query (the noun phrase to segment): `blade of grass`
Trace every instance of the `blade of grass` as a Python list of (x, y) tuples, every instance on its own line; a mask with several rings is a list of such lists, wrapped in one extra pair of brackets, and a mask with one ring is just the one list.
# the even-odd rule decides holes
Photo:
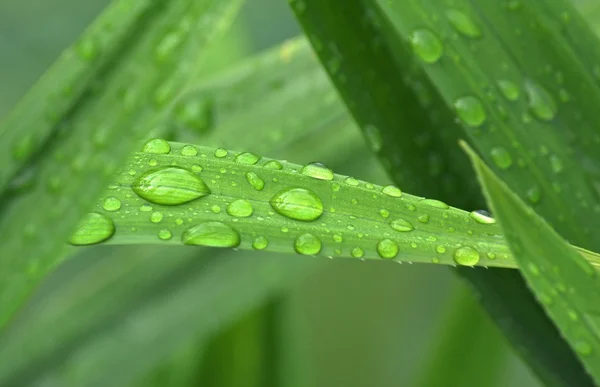
[[(446, 5), (433, 7), (431, 2), (420, 2), (430, 8), (422, 12), (415, 12), (421, 5), (417, 2), (403, 2), (398, 12), (412, 28), (403, 27), (400, 37), (376, 3), (359, 1), (349, 5), (341, 1), (290, 1), (297, 17), (321, 60), (367, 137), (373, 121), (377, 120), (385, 144), (392, 142), (391, 148), (403, 146), (411, 141), (423, 147), (417, 156), (407, 151), (383, 148), (380, 155), (392, 171), (391, 175), (396, 183), (414, 192), (436, 197), (463, 208), (483, 208), (483, 199), (473, 187), (472, 174), (463, 157), (452, 154), (456, 149), (456, 141), (463, 133), (455, 123), (454, 100), (469, 94), (452, 78), (458, 75), (445, 70), (458, 67), (466, 60), (460, 60), (462, 51), (450, 51), (443, 43), (439, 45), (435, 33), (432, 40), (426, 31), (423, 40), (409, 36), (420, 22), (419, 28), (429, 26), (422, 19), (435, 14), (437, 23), (444, 23), (445, 31), (449, 30), (447, 18), (438, 14)], [(458, 270), (476, 289), (489, 312), (534, 369), (549, 385), (592, 385), (572, 351), (557, 335), (556, 329), (530, 294), (518, 273), (480, 270)], [(503, 114), (488, 114), (486, 124), (491, 127), (484, 134), (500, 133), (496, 126), (505, 127)], [(442, 59), (446, 65), (437, 65), (439, 75), (433, 78), (428, 68), (434, 66), (423, 62), (436, 62), (441, 52), (445, 54)], [(461, 194), (449, 196), (446, 191), (438, 193), (441, 180), (454, 187)], [(403, 175), (394, 174), (393, 170), (402, 165), (404, 170), (411, 169), (415, 171), (415, 178), (408, 179)], [(425, 44), (421, 52), (425, 59), (415, 58), (410, 41)], [(423, 160), (431, 154), (439, 167), (428, 171)], [(495, 53), (487, 55), (478, 54), (476, 60), (494, 61), (494, 66), (499, 62)], [(406, 120), (406, 110), (423, 112), (420, 119)], [(450, 98), (439, 91), (443, 87), (447, 92), (464, 93)], [(445, 36), (457, 37), (453, 41), (460, 41), (457, 32), (443, 32)], [(529, 318), (522, 321), (520, 311), (527, 311)], [(505, 111), (511, 106), (504, 106), (503, 97), (497, 97)], [(377, 98), (378, 104), (363, 100)], [(481, 67), (473, 70), (478, 75), (482, 74)], [(400, 7), (400, 3), (391, 3), (392, 7)], [(438, 140), (418, 141), (423, 138)], [(399, 110), (398, 106), (410, 106)], [(485, 85), (490, 82), (479, 81)]]
[(587, 370), (598, 384), (600, 380), (600, 358), (597, 354), (600, 350), (600, 316), (596, 301), (600, 291), (600, 283), (595, 269), (573, 249), (540, 217), (515, 194), (508, 187), (479, 157), (469, 146), (463, 143), (463, 147), (471, 158), (491, 207), (497, 215), (515, 257), (527, 282), (539, 301), (578, 355)]
[[(0, 327), (4, 324), (43, 276), (56, 265), (63, 243), (118, 165), (151, 128), (160, 123), (168, 110), (170, 100), (192, 75), (191, 66), (197, 63), (206, 44), (230, 22), (242, 1), (236, 0), (222, 2), (210, 0), (199, 1), (179, 0), (168, 2), (150, 2), (135, 24), (125, 24), (127, 39), (111, 42), (118, 47), (118, 60), (111, 58), (105, 68), (91, 73), (101, 75), (93, 84), (81, 86), (83, 95), (69, 111), (51, 105), (51, 112), (56, 114), (60, 124), (55, 133), (26, 164), (32, 172), (30, 178), (34, 185), (19, 195), (3, 195), (0, 223), (0, 231), (4, 238), (0, 287)], [(11, 124), (21, 117), (26, 120), (37, 107), (47, 102), (46, 84), (55, 82), (52, 78), (45, 78), (29, 94), (2, 126), (1, 133), (7, 135), (16, 131)], [(99, 33), (94, 28), (92, 36), (87, 36), (72, 50), (81, 51), (80, 60), (93, 61), (101, 55), (94, 39)], [(107, 20), (101, 17), (102, 29), (112, 20), (148, 2), (119, 2), (107, 11)], [(84, 78), (76, 77), (73, 84), (59, 82), (57, 87), (79, 88)], [(69, 63), (59, 62), (50, 72), (69, 72)], [(30, 157), (30, 144), (26, 143), (23, 157)], [(50, 131), (42, 129), (39, 136), (49, 135)], [(34, 118), (46, 122), (37, 112)], [(199, 23), (204, 17), (209, 23)]]

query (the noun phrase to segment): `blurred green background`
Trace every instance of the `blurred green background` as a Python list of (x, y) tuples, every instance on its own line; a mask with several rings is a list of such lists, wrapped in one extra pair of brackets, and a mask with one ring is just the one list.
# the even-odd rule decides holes
[[(388, 262), (363, 262), (348, 260), (334, 260), (323, 264), (292, 285), (289, 291), (270, 295), (268, 299), (237, 322), (221, 321), (218, 309), (209, 318), (216, 320), (218, 329), (208, 342), (192, 340), (142, 379), (140, 385), (275, 386), (375, 386), (480, 386), (481, 380), (488, 380), (486, 385), (505, 386), (538, 386), (538, 382), (476, 305), (462, 283), (447, 268), (428, 265), (400, 265)], [(106, 4), (109, 0), (1, 0), (0, 8), (0, 119)], [(299, 30), (285, 0), (248, 0), (233, 28), (215, 48), (204, 74), (218, 72), (242, 58), (278, 44), (298, 34)], [(78, 256), (62, 265), (42, 286), (34, 297), (29, 308), (44, 306), (65, 280), (119, 253), (119, 248), (101, 247), (80, 252)], [(337, 172), (380, 183), (387, 179), (371, 160), (367, 160), (369, 168), (347, 165), (336, 168)], [(231, 260), (279, 260), (284, 258), (266, 253), (236, 252)], [(154, 259), (173, 259), (178, 250), (174, 250)], [(445, 384), (445, 375), (451, 374), (460, 384)], [(113, 323), (123, 323), (128, 316), (122, 316)], [(311, 258), (286, 257), (291, 260)], [(162, 329), (159, 322), (153, 329)], [(312, 160), (294, 160), (299, 163)]]

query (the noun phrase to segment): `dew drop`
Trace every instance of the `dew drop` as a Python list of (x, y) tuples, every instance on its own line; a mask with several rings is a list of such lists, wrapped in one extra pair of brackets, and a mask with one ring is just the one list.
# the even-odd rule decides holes
[(104, 200), (103, 205), (103, 209), (110, 212), (117, 211), (121, 208), (121, 201), (115, 197), (108, 197)]
[(557, 110), (557, 106), (549, 92), (540, 85), (531, 80), (525, 80), (525, 92), (531, 113), (541, 120), (546, 121), (550, 121), (556, 116)]
[(191, 157), (196, 156), (198, 155), (198, 151), (195, 146), (189, 145), (185, 145), (181, 148), (180, 153), (181, 155)]
[(422, 223), (428, 223), (429, 221), (429, 215), (427, 214), (422, 214), (417, 217), (417, 220)]
[(275, 160), (270, 160), (263, 165), (264, 168), (276, 170), (282, 170), (283, 168), (282, 164), (279, 161)]
[(383, 145), (383, 141), (382, 136), (380, 130), (376, 127), (372, 125), (366, 125), (364, 129), (364, 133), (366, 137), (368, 143), (373, 152), (378, 152), (382, 149)]
[(295, 240), (294, 245), (295, 251), (300, 254), (307, 255), (316, 255), (321, 251), (322, 245), (321, 241), (315, 235), (308, 233), (306, 233), (301, 235)]
[(414, 230), (414, 228), (412, 224), (408, 221), (404, 219), (400, 218), (398, 219), (392, 220), (390, 223), (391, 228), (396, 231), (401, 232), (409, 232), (413, 230)]
[(253, 240), (252, 247), (256, 250), (263, 250), (268, 247), (268, 240), (266, 237), (262, 236), (258, 236)]
[(334, 175), (333, 171), (321, 163), (314, 162), (304, 166), (301, 170), (302, 174), (316, 179), (329, 181), (333, 179)]
[(227, 213), (232, 216), (237, 217), (247, 217), (251, 216), (253, 212), (253, 208), (251, 203), (247, 200), (243, 199), (239, 199), (227, 205)]
[(481, 102), (478, 98), (471, 96), (465, 96), (457, 99), (454, 103), (454, 107), (459, 118), (463, 123), (472, 127), (479, 127), (485, 122), (486, 118), (486, 114), (483, 106)]
[(454, 9), (448, 9), (445, 14), (450, 23), (455, 30), (465, 36), (472, 38), (479, 38), (482, 34), (480, 29), (473, 19), (466, 14), (458, 10)]
[(158, 235), (159, 239), (164, 240), (168, 240), (172, 238), (172, 233), (167, 229), (161, 229), (158, 233)]
[(342, 235), (338, 234), (334, 234), (333, 237), (332, 237), (335, 242), (340, 243), (344, 240), (343, 239)]
[(539, 186), (535, 185), (527, 190), (526, 192), (526, 196), (530, 203), (535, 204), (539, 203), (541, 199), (542, 195), (542, 192)]
[(153, 210), (153, 207), (147, 204), (142, 204), (139, 209), (142, 212), (149, 212)]
[(352, 257), (357, 258), (361, 258), (364, 256), (364, 252), (362, 248), (358, 247), (356, 247), (352, 249), (351, 253)]
[(398, 198), (402, 196), (402, 194), (401, 190), (397, 187), (392, 185), (388, 185), (388, 186), (383, 187), (382, 192), (383, 193), (389, 196)]
[(379, 212), (379, 213), (382, 217), (387, 218), (390, 216), (390, 212), (388, 210), (384, 209), (380, 209)]
[(211, 191), (201, 178), (189, 170), (177, 167), (166, 167), (158, 169), (152, 170), (145, 173), (135, 180), (132, 186), (133, 191), (140, 197), (152, 203), (163, 205), (180, 205), (205, 196), (209, 195)]
[(436, 245), (436, 251), (437, 253), (442, 254), (446, 252), (446, 247), (442, 245), (438, 245), (437, 247)]
[(144, 144), (142, 151), (146, 153), (157, 154), (166, 154), (170, 153), (171, 149), (170, 144), (166, 140), (162, 139), (151, 139)]
[(95, 39), (89, 38), (83, 38), (76, 44), (75, 49), (76, 53), (82, 60), (90, 62), (94, 60), (98, 55), (100, 51), (98, 43)]
[(514, 82), (507, 80), (498, 80), (497, 83), (498, 87), (505, 98), (510, 101), (517, 101), (520, 95), (520, 90), (518, 86)]
[(150, 217), (150, 221), (153, 223), (159, 223), (161, 222), (163, 218), (163, 214), (161, 212), (157, 211), (156, 211), (152, 213)]
[(348, 177), (343, 181), (347, 184), (351, 186), (357, 186), (359, 185), (359, 181), (356, 179), (352, 177)]
[(457, 249), (454, 254), (454, 260), (457, 264), (465, 266), (474, 266), (479, 263), (480, 257), (479, 252), (475, 249), (468, 246), (464, 246)]
[(323, 213), (323, 205), (320, 198), (313, 192), (307, 189), (301, 188), (289, 188), (281, 191), (274, 195), (270, 202), (270, 204), (275, 211), (281, 215), (285, 216), (292, 219), (306, 221), (313, 221), (319, 218)]
[(399, 247), (397, 243), (390, 239), (384, 239), (379, 241), (376, 248), (378, 253), (381, 258), (390, 259), (395, 258), (399, 251)]
[(182, 235), (182, 243), (188, 245), (197, 245), (213, 247), (238, 247), (241, 241), (239, 233), (229, 226), (221, 222), (213, 221), (199, 224), (186, 230)]
[(257, 191), (260, 191), (264, 189), (265, 183), (255, 172), (247, 172), (245, 175), (246, 179), (250, 185), (251, 184)]
[(495, 165), (499, 168), (503, 170), (508, 169), (512, 165), (513, 161), (511, 156), (509, 152), (505, 148), (501, 147), (495, 147), (491, 150), (490, 154)]
[(423, 199), (419, 201), (419, 204), (423, 204), (428, 205), (432, 207), (443, 209), (448, 209), (449, 207), (447, 204), (441, 201), (433, 199)]
[(85, 215), (83, 219), (78, 224), (75, 231), (71, 236), (68, 242), (73, 245), (90, 245), (99, 243), (112, 237), (115, 232), (115, 226), (112, 220), (104, 215), (93, 212)]
[(425, 62), (431, 64), (435, 63), (440, 59), (443, 54), (443, 45), (440, 39), (434, 33), (429, 30), (423, 29), (419, 29), (412, 32), (409, 38), (410, 44), (414, 53), (418, 56)]
[(493, 218), (487, 211), (483, 210), (475, 210), (477, 211), (473, 211), (468, 215), (478, 223), (483, 224), (492, 224), (496, 223), (496, 219)]
[(226, 149), (222, 148), (215, 149), (214, 156), (218, 158), (223, 158), (227, 156), (228, 155), (228, 151)]
[(245, 153), (241, 153), (235, 157), (235, 162), (242, 164), (249, 165), (254, 165), (260, 160), (260, 156), (257, 155), (253, 153), (247, 152), (243, 152)]

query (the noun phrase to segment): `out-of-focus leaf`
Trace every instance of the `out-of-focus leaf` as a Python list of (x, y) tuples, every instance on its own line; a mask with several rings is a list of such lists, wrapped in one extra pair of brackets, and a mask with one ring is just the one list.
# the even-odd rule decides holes
[(0, 282), (0, 327), (6, 322), (37, 284), (60, 260), (63, 244), (109, 177), (123, 160), (146, 135), (148, 129), (158, 125), (170, 107), (170, 102), (196, 72), (192, 68), (202, 56), (207, 43), (227, 26), (241, 4), (241, 0), (221, 1), (206, 0), (200, 1), (181, 0), (167, 2), (147, 1), (114, 1), (74, 46), (66, 51), (56, 63), (3, 122), (0, 130), (1, 190), (19, 172), (23, 173), (9, 191), (2, 192), (0, 214), (0, 233), (3, 237)]
[(584, 260), (552, 228), (517, 196), (510, 189), (479, 157), (474, 151), (464, 144), (465, 149), (469, 155), (477, 172), (490, 205), (504, 230), (511, 249), (514, 253), (524, 277), (539, 301), (578, 355), (587, 370), (593, 377), (596, 383), (600, 383), (600, 310), (596, 302), (600, 294), (600, 282), (596, 270)]

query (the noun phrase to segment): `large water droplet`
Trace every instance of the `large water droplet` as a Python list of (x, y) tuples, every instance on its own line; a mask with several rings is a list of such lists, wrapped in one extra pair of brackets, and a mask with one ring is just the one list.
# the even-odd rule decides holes
[(390, 239), (384, 239), (379, 241), (376, 248), (379, 255), (383, 258), (387, 259), (391, 259), (396, 257), (399, 251), (399, 247), (397, 243)]
[(480, 257), (479, 252), (475, 249), (468, 246), (464, 246), (457, 249), (454, 254), (454, 260), (457, 264), (465, 266), (474, 266), (479, 263)]
[(382, 192), (383, 193), (389, 196), (394, 197), (401, 197), (402, 195), (402, 193), (400, 189), (392, 185), (388, 185), (388, 186), (383, 187)]
[(294, 245), (295, 251), (300, 254), (307, 255), (314, 255), (318, 254), (321, 250), (322, 244), (321, 240), (312, 234), (308, 233), (305, 233), (296, 238)]
[(540, 120), (549, 121), (555, 117), (558, 109), (556, 104), (549, 92), (540, 85), (531, 80), (526, 80), (524, 85), (525, 87), (525, 91), (529, 106), (530, 111)]
[(514, 82), (507, 80), (498, 80), (497, 83), (499, 89), (506, 99), (510, 101), (517, 101), (520, 95), (520, 90), (518, 86)]
[(491, 224), (496, 223), (496, 219), (492, 218), (490, 214), (487, 211), (483, 210), (478, 210), (470, 212), (470, 217), (480, 224)]
[(245, 175), (247, 181), (258, 191), (260, 191), (264, 189), (265, 183), (255, 172), (247, 172)]
[(260, 156), (257, 155), (249, 152), (243, 152), (245, 153), (241, 153), (235, 157), (235, 162), (242, 164), (249, 165), (254, 165), (260, 160)]
[(239, 199), (227, 205), (227, 213), (232, 216), (237, 217), (247, 217), (251, 216), (253, 212), (253, 208), (251, 203), (247, 200), (243, 199)]
[(305, 165), (301, 170), (302, 175), (309, 176), (316, 179), (323, 180), (328, 180), (328, 181), (333, 179), (334, 175), (333, 171), (321, 163), (316, 162)]
[(424, 29), (419, 29), (412, 32), (409, 38), (410, 43), (414, 53), (427, 63), (432, 64), (438, 61), (443, 54), (443, 45), (440, 39), (431, 31)]
[(509, 152), (505, 148), (501, 147), (495, 147), (491, 150), (490, 154), (494, 163), (495, 163), (497, 167), (504, 170), (509, 168), (513, 162), (512, 158)]
[(146, 153), (157, 154), (166, 154), (170, 153), (171, 149), (170, 144), (166, 140), (162, 139), (151, 139), (144, 144), (142, 151)]
[(201, 178), (189, 170), (177, 167), (165, 167), (158, 169), (148, 171), (135, 180), (132, 186), (133, 191), (142, 198), (153, 203), (163, 205), (176, 205), (183, 204), (210, 194), (211, 191)]
[(486, 114), (483, 106), (481, 102), (478, 98), (471, 96), (464, 96), (466, 97), (461, 97), (454, 101), (454, 106), (457, 114), (460, 120), (467, 125), (474, 127), (479, 127), (485, 122), (486, 118)]
[(104, 215), (93, 212), (85, 215), (85, 216), (79, 223), (75, 231), (71, 236), (68, 242), (73, 245), (89, 245), (99, 243), (112, 237), (115, 232), (115, 226), (112, 220)]
[(121, 207), (121, 201), (118, 199), (114, 197), (109, 197), (104, 200), (103, 205), (103, 209), (107, 211), (116, 211), (120, 209)]
[(478, 38), (482, 35), (480, 29), (473, 19), (466, 14), (458, 10), (454, 9), (448, 9), (445, 14), (453, 28), (463, 35), (472, 38)]
[(390, 223), (391, 228), (396, 231), (403, 232), (408, 232), (413, 230), (414, 226), (408, 221), (404, 219), (400, 218), (392, 221)]
[(197, 245), (213, 247), (237, 247), (241, 241), (239, 233), (229, 226), (221, 222), (214, 221), (199, 224), (186, 230), (182, 235), (182, 242), (187, 245)]
[(321, 199), (313, 192), (307, 189), (301, 188), (289, 188), (281, 191), (274, 195), (270, 202), (273, 209), (279, 214), (295, 220), (309, 221), (313, 221), (319, 218), (323, 212), (323, 205)]

